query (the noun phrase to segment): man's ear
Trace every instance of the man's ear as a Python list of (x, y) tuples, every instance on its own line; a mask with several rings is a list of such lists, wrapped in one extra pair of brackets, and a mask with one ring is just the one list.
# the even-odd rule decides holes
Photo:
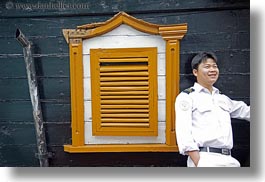
[(197, 69), (193, 69), (193, 74), (196, 78), (197, 76), (198, 69), (197, 71)]

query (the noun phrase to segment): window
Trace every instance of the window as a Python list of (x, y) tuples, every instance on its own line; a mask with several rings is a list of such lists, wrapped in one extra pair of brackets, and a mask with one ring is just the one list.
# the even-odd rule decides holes
[[(79, 26), (75, 29), (64, 29), (63, 33), (66, 40), (69, 45), (70, 65), (71, 105), (71, 113), (72, 143), (64, 146), (64, 151), (72, 153), (95, 152), (175, 152), (179, 149), (176, 144), (174, 102), (179, 90), (179, 79), (180, 41), (187, 32), (187, 24), (163, 25), (152, 24), (135, 18), (123, 12), (120, 12), (110, 19), (104, 22), (88, 24)], [(162, 121), (164, 129), (158, 123), (158, 105), (158, 97), (157, 79), (161, 83), (157, 73), (157, 57), (162, 61), (165, 68), (163, 83), (165, 87), (164, 109), (166, 118)], [(85, 122), (84, 116), (86, 112), (84, 108), (85, 102), (89, 103), (90, 100), (84, 100), (84, 94), (89, 93), (84, 86), (84, 79), (91, 81), (91, 101), (89, 112), (92, 116), (92, 124), (89, 116), (89, 122)], [(124, 24), (141, 33), (129, 35), (126, 39), (122, 38), (118, 39), (121, 33), (106, 35)], [(91, 143), (84, 138), (89, 134), (90, 140), (95, 138), (104, 140), (104, 143)], [(159, 138), (160, 136), (164, 137), (163, 142), (156, 142), (162, 140), (157, 140), (153, 143), (149, 143), (146, 138)], [(86, 69), (83, 64), (88, 57), (91, 69)], [(127, 141), (120, 143), (110, 143), (117, 138), (122, 138)], [(153, 37), (147, 41), (139, 41), (139, 36), (146, 37)], [(84, 73), (89, 70), (91, 78), (84, 78)], [(138, 141), (129, 143), (128, 138), (134, 139), (129, 141)], [(165, 135), (160, 135), (162, 128)], [(95, 42), (95, 37), (100, 38)], [(163, 44), (158, 43), (161, 39)], [(94, 46), (90, 47), (92, 41)], [(107, 143), (104, 139), (108, 138)], [(107, 41), (103, 43), (103, 39)]]
[(156, 136), (158, 127), (157, 110), (157, 48), (125, 48), (121, 49), (90, 49), (91, 63), (91, 79), (92, 101), (92, 127), (93, 135), (108, 136)]

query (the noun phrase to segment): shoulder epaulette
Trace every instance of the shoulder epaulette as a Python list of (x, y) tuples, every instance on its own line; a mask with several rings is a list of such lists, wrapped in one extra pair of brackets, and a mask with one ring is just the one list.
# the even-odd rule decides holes
[(195, 89), (191, 87), (189, 88), (188, 88), (181, 92), (183, 92), (189, 94), (195, 91)]

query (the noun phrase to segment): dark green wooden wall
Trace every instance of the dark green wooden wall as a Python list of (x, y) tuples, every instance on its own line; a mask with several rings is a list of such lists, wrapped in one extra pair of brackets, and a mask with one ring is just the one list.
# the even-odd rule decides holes
[[(48, 149), (53, 155), (49, 161), (51, 166), (186, 166), (186, 158), (176, 153), (106, 153), (72, 154), (63, 152), (63, 145), (71, 143), (70, 107), (69, 58), (68, 46), (62, 34), (62, 28), (74, 28), (79, 25), (107, 20), (120, 11), (124, 11), (131, 15), (149, 22), (159, 24), (169, 24), (188, 23), (188, 33), (181, 42), (181, 81), (180, 86), (181, 90), (192, 85), (193, 76), (191, 75), (190, 60), (197, 51), (214, 51), (219, 59), (219, 65), (221, 73), (220, 78), (216, 85), (224, 93), (233, 99), (240, 100), (250, 103), (250, 9), (248, 0), (123, 0), (65, 0), (65, 9), (62, 8), (62, 1), (51, 0), (47, 1), (35, 0), (9, 0), (0, 2), (0, 166), (39, 166), (38, 159), (34, 156), (37, 151), (31, 103), (28, 89), (27, 80), (22, 48), (14, 37), (17, 27), (34, 43), (33, 53), (37, 71), (40, 94), (44, 117)], [(249, 166), (250, 146), (250, 125), (245, 121), (233, 120), (234, 138), (235, 145), (233, 151), (234, 156), (241, 162), (242, 166)], [(43, 3), (50, 4), (44, 7)]]

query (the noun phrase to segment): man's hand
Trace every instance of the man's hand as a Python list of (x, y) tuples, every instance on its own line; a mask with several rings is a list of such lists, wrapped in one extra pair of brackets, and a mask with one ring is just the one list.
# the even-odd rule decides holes
[(197, 168), (198, 163), (200, 159), (199, 151), (195, 150), (197, 151), (189, 151), (187, 152), (190, 157)]

